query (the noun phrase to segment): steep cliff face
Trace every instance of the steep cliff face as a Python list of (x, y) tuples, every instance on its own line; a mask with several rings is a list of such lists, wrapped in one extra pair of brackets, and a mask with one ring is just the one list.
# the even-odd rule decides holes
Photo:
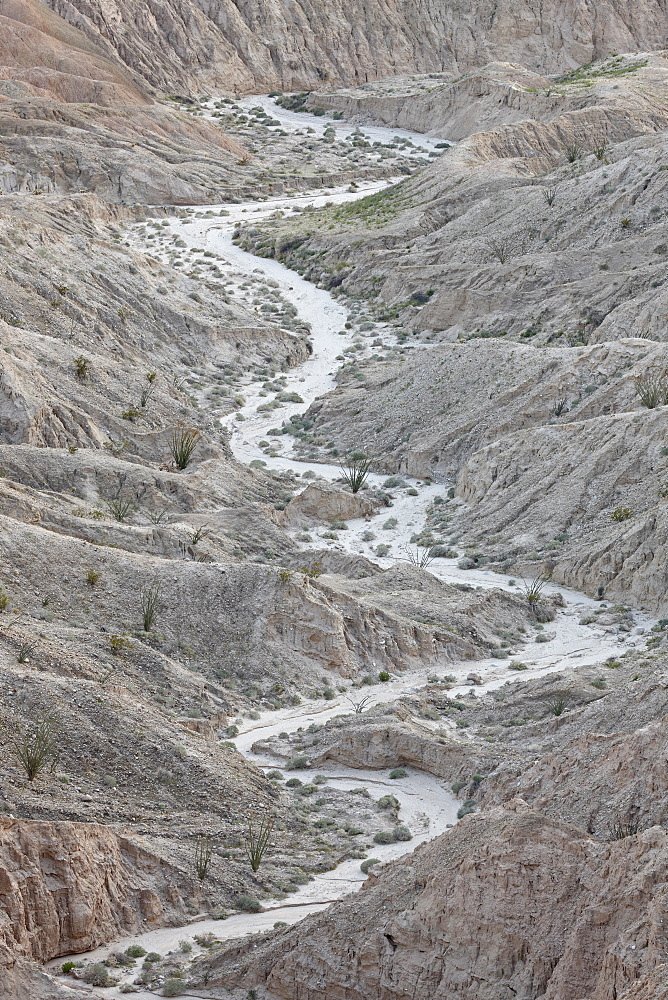
[(473, 5), (465, 0), (401, 0), (360, 2), (336, 0), (326, 5), (300, 0), (287, 5), (273, 0), (250, 0), (244, 3), (222, 0), (215, 4), (202, 0), (152, 0), (141, 7), (118, 0), (99, 5), (88, 0), (48, 0), (50, 7), (159, 91), (216, 89), (256, 92), (275, 87), (284, 89), (319, 88), (325, 83), (350, 84), (405, 72), (449, 71), (455, 75), (495, 59), (511, 59), (544, 72), (559, 72), (613, 51), (662, 47), (666, 37), (666, 12), (661, 0), (645, 0), (632, 6), (621, 0), (607, 0), (594, 4), (579, 0), (552, 0), (537, 6), (515, 0), (489, 0)]
[[(183, 903), (174, 885), (174, 874), (164, 862), (108, 829), (95, 824), (53, 823), (0, 818), (0, 943), (13, 954), (43, 962), (62, 954), (89, 950), (120, 933), (128, 933), (160, 926), (184, 915)], [(3, 955), (4, 964), (11, 965), (12, 961)]]
[(512, 801), (507, 810), (497, 809), (485, 816), (472, 817), (369, 880), (364, 891), (295, 926), (264, 949), (258, 947), (241, 962), (238, 954), (214, 973), (219, 982), (256, 983), (265, 979), (272, 995), (292, 1000), (351, 1000), (412, 998), (438, 1000), (457, 996), (467, 1000), (496, 1000), (502, 994), (558, 1000), (612, 1000), (642, 975), (649, 974), (660, 961), (667, 942), (661, 915), (668, 859), (665, 830), (655, 827), (638, 836), (614, 843), (597, 843), (576, 827), (531, 813), (520, 799)]

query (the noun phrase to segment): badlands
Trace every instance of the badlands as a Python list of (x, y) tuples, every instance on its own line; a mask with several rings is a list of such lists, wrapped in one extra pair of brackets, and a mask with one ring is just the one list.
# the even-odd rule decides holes
[(230, 1000), (668, 1000), (668, 353), (668, 14), (662, 0), (331, 1), (221, 0), (0, 0), (0, 925), (0, 1000), (182, 996)]

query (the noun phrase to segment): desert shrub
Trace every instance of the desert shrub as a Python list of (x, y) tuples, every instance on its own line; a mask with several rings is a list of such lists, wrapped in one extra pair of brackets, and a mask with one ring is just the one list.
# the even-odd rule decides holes
[(296, 788), (302, 786), (301, 780), (295, 777), (286, 780), (286, 787), (291, 788)]
[(395, 839), (393, 832), (389, 831), (380, 831), (374, 835), (373, 839), (374, 843), (381, 845), (387, 845), (393, 843)]
[(362, 862), (360, 866), (360, 870), (365, 874), (375, 865), (381, 863), (379, 859), (371, 858), (367, 858)]
[(380, 671), (379, 675), (378, 676), (379, 681), (383, 682), (387, 682), (390, 680), (390, 676), (389, 672), (385, 671)]
[(144, 964), (148, 962), (152, 963), (160, 961), (162, 957), (159, 953), (155, 952), (150, 952), (146, 954)]
[(458, 780), (451, 785), (451, 790), (456, 796), (462, 788), (466, 787), (467, 782), (462, 780)]
[(297, 756), (290, 758), (286, 764), (286, 770), (306, 769), (309, 764), (308, 758), (304, 756)]
[(604, 689), (608, 686), (604, 678), (598, 678), (591, 681), (591, 686), (597, 689)]
[(466, 803), (457, 811), (457, 818), (460, 819), (469, 814), (475, 811), (475, 803)]
[(266, 777), (273, 780), (276, 779), (282, 779), (282, 772), (276, 768), (266, 772)]
[(408, 776), (408, 772), (403, 768), (399, 767), (391, 770), (389, 774), (389, 779), (399, 779), (404, 778)]
[(207, 877), (212, 857), (213, 849), (213, 843), (210, 837), (206, 836), (198, 836), (195, 844), (194, 859), (194, 864), (196, 873), (201, 882)]
[(192, 945), (190, 941), (184, 940), (179, 941), (179, 950), (183, 953), (188, 953), (192, 952)]
[(109, 975), (107, 968), (100, 963), (96, 963), (85, 968), (81, 975), (82, 980), (89, 985), (100, 987), (112, 985), (114, 981)]
[(393, 795), (387, 794), (377, 800), (377, 806), (381, 809), (399, 809), (400, 805), (399, 800)]
[(244, 893), (237, 897), (236, 904), (237, 908), (243, 912), (254, 913), (260, 912), (262, 908), (259, 900), (255, 897), (248, 893)]
[(62, 964), (61, 969), (62, 973), (68, 975), (75, 967), (75, 963), (72, 961), (68, 961)]
[(89, 586), (93, 587), (97, 584), (101, 577), (101, 573), (97, 572), (91, 568), (88, 568), (86, 575), (86, 581)]
[(552, 715), (559, 717), (564, 713), (567, 705), (567, 699), (561, 695), (551, 700), (548, 704), (548, 708)]
[(616, 522), (621, 522), (627, 520), (633, 516), (633, 511), (626, 507), (620, 506), (615, 509), (611, 514), (611, 519)]
[(258, 812), (249, 815), (246, 820), (245, 841), (245, 847), (247, 856), (253, 872), (257, 872), (267, 849), (274, 826), (276, 817), (272, 813), (266, 812)]
[(322, 785), (327, 783), (328, 779), (326, 775), (321, 774), (317, 774), (313, 779), (313, 783), (317, 785)]
[(164, 982), (162, 995), (168, 997), (175, 997), (184, 995), (186, 991), (186, 985), (182, 979), (174, 978), (169, 978)]
[(546, 635), (542, 634), (537, 634), (534, 641), (537, 643), (546, 643), (550, 641), (548, 637)]
[(394, 828), (393, 835), (395, 841), (400, 842), (406, 842), (412, 840), (412, 835), (409, 829), (405, 825), (401, 824)]
[(131, 945), (125, 950), (125, 955), (131, 958), (138, 958), (143, 957), (147, 954), (145, 949), (141, 946), (137, 944)]

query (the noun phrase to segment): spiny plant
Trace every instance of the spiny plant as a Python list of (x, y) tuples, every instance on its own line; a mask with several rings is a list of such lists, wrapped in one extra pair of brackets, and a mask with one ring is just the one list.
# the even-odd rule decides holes
[(547, 205), (551, 207), (555, 199), (558, 188), (558, 184), (554, 184), (549, 186), (542, 189), (543, 197)]
[(557, 717), (561, 716), (564, 712), (568, 703), (566, 698), (562, 696), (558, 696), (551, 700), (548, 705), (551, 714)]
[(356, 715), (362, 714), (365, 710), (372, 703), (372, 696), (366, 696), (361, 699), (355, 700), (349, 697), (345, 697), (352, 707)]
[(198, 444), (202, 436), (200, 431), (195, 428), (185, 428), (181, 427), (176, 429), (173, 434), (169, 446), (173, 461), (177, 468), (182, 470), (187, 468), (190, 464)]
[(634, 379), (635, 390), (643, 406), (650, 408), (668, 404), (668, 372), (655, 370), (639, 376)]
[(195, 845), (194, 862), (197, 876), (202, 882), (206, 878), (208, 873), (211, 862), (213, 850), (213, 840), (208, 836), (198, 836)]
[(569, 163), (574, 163), (582, 157), (583, 153), (582, 148), (576, 142), (568, 144), (565, 151), (567, 159)]
[(36, 776), (48, 766), (53, 770), (59, 758), (60, 721), (56, 713), (47, 713), (24, 724), (20, 723), (10, 729), (7, 725), (2, 730), (8, 750), (24, 770), (28, 780), (32, 782)]
[(542, 597), (542, 591), (547, 579), (543, 577), (535, 577), (532, 581), (524, 583), (525, 598), (530, 607), (531, 611), (535, 614)]
[(639, 830), (639, 822), (636, 820), (625, 821), (627, 822), (617, 821), (610, 826), (610, 837), (614, 840), (620, 840), (637, 834)]
[(353, 493), (357, 493), (367, 481), (372, 461), (372, 460), (361, 454), (354, 454), (339, 465), (342, 473), (342, 477)]
[(120, 495), (115, 497), (105, 500), (105, 504), (110, 514), (119, 522), (125, 522), (136, 508), (132, 500), (125, 496)]
[(431, 547), (423, 547), (416, 545), (414, 550), (407, 545), (404, 548), (408, 561), (413, 565), (419, 568), (425, 568), (433, 562), (434, 557), (431, 553)]
[(161, 587), (159, 581), (154, 581), (150, 584), (140, 588), (140, 603), (142, 614), (142, 624), (145, 632), (150, 632), (152, 628), (160, 605), (161, 591)]
[(252, 871), (257, 872), (261, 864), (264, 855), (269, 845), (269, 841), (273, 830), (276, 818), (274, 814), (267, 812), (261, 812), (248, 815), (246, 819), (245, 844), (246, 852)]

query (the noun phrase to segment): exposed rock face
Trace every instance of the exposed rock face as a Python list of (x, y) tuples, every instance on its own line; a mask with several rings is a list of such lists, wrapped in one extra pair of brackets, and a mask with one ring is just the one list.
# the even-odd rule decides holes
[[(561, 71), (614, 51), (660, 47), (665, 44), (666, 14), (658, 0), (645, 0), (631, 9), (623, 0), (607, 0), (592, 7), (578, 0), (553, 0), (538, 10), (523, 8), (514, 0), (472, 6), (461, 0), (444, 7), (434, 0), (395, 0), (387, 5), (376, 0), (361, 5), (351, 0), (336, 0), (325, 8), (300, 1), (287, 8), (270, 0), (256, 0), (242, 7), (227, 1), (217, 5), (181, 0), (148, 4), (138, 19), (133, 8), (120, 0), (99, 7), (84, 0), (49, 0), (50, 7), (89, 36), (106, 54), (119, 60), (159, 90), (224, 88), (252, 92), (278, 87), (285, 90), (319, 87), (324, 81), (348, 84), (401, 73), (447, 70), (455, 75), (495, 59), (511, 59), (547, 73)], [(160, 46), (161, 60), (154, 59), (156, 44)]]
[(93, 824), (51, 823), (0, 818), (1, 900), (3, 943), (12, 953), (44, 962), (59, 955), (90, 950), (119, 934), (157, 927), (184, 918), (184, 908), (169, 867), (148, 852), (104, 827)]
[(497, 1000), (501, 987), (521, 996), (566, 1000), (611, 1000), (661, 961), (667, 940), (660, 914), (664, 905), (668, 849), (665, 830), (655, 827), (636, 837), (612, 843), (593, 842), (581, 829), (531, 813), (519, 799), (506, 810), (498, 809), (484, 816), (466, 818), (457, 827), (373, 876), (361, 896), (354, 896), (284, 932), (273, 945), (258, 948), (244, 960), (234, 954), (235, 971), (229, 966), (214, 974), (217, 982), (253, 984), (265, 980), (272, 994), (292, 1000), (355, 1000), (404, 998), (450, 998), (456, 993), (466, 1000)]
[(310, 485), (289, 503), (283, 516), (286, 524), (292, 526), (311, 523), (321, 524), (336, 520), (355, 519), (376, 513), (379, 505), (362, 493), (353, 494), (328, 483), (315, 483)]

